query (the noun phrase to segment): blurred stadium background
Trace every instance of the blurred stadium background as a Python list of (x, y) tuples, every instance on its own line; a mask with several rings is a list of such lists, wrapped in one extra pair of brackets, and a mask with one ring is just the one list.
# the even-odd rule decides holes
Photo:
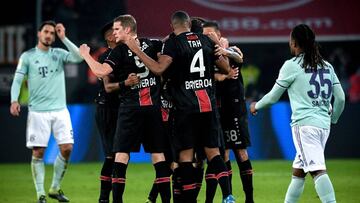
[[(12, 0), (1, 3), (0, 36), (0, 142), (1, 149), (0, 160), (2, 173), (7, 169), (5, 163), (29, 163), (31, 151), (25, 148), (25, 135), (27, 111), (25, 107), (27, 102), (26, 81), (23, 85), (21, 102), (24, 106), (19, 118), (11, 117), (9, 113), (10, 89), (18, 58), (22, 52), (35, 46), (37, 27), (42, 20), (52, 19), (65, 25), (67, 37), (78, 45), (85, 43), (91, 45), (93, 57), (97, 57), (103, 50), (104, 44), (100, 31), (101, 26), (120, 14), (130, 13), (137, 19), (139, 35), (143, 37), (162, 38), (170, 32), (169, 17), (176, 10), (185, 10), (192, 16), (198, 16), (219, 21), (223, 36), (228, 38), (231, 44), (239, 46), (243, 52), (245, 57), (242, 73), (245, 80), (246, 93), (248, 101), (260, 98), (271, 88), (284, 61), (289, 58), (288, 38), (291, 28), (299, 23), (307, 23), (313, 28), (320, 43), (323, 56), (334, 65), (347, 97), (347, 104), (338, 125), (333, 126), (326, 150), (327, 159), (351, 159), (359, 163), (360, 151), (358, 146), (360, 142), (360, 127), (358, 119), (360, 112), (360, 28), (359, 0), (340, 1), (330, 0), (232, 0), (228, 1), (218, 0), (183, 0), (179, 1), (163, 0), (150, 1), (138, 0), (22, 0)], [(78, 65), (66, 64), (67, 99), (74, 129), (75, 144), (71, 159), (73, 163), (94, 162), (103, 159), (100, 142), (94, 119), (95, 106), (93, 101), (97, 90), (97, 79), (88, 69), (84, 62)], [(271, 159), (292, 160), (295, 150), (292, 143), (289, 123), (291, 111), (286, 94), (280, 102), (268, 109), (259, 113), (257, 117), (249, 117), (252, 146), (249, 150), (250, 157), (254, 160), (267, 160)], [(51, 139), (45, 155), (45, 163), (52, 163), (57, 153), (56, 143)], [(149, 162), (149, 156), (143, 153), (132, 154), (131, 162)], [(355, 170), (359, 174), (360, 169), (357, 163)], [(63, 46), (58, 40), (54, 46)]]

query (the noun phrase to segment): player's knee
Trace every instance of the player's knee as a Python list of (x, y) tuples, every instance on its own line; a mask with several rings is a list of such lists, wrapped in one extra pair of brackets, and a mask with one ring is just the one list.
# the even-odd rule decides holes
[(126, 164), (128, 164), (129, 158), (130, 160), (130, 157), (128, 153), (118, 152), (117, 154), (116, 152), (115, 158), (115, 162)]
[(205, 147), (205, 152), (208, 160), (212, 160), (215, 156), (220, 155), (220, 153), (219, 148), (209, 148)]
[(163, 153), (153, 153), (151, 154), (152, 162), (153, 164), (163, 161), (165, 161), (165, 157)]
[(39, 159), (43, 158), (45, 150), (45, 148), (41, 147), (34, 147), (32, 150), (32, 156), (36, 158), (40, 158)]
[(327, 173), (326, 170), (318, 170), (316, 171), (311, 171), (310, 173), (313, 178), (314, 178), (323, 174), (326, 174)]
[(293, 168), (293, 176), (300, 177), (300, 178), (304, 178), (306, 175), (306, 174), (303, 169), (301, 169)]
[(71, 153), (73, 148), (73, 145), (71, 144), (64, 144), (60, 146), (61, 155), (66, 159), (69, 159)]
[(228, 149), (226, 149), (224, 155), (224, 160), (225, 162), (229, 160), (230, 158), (230, 150)]
[(238, 157), (240, 158), (241, 162), (243, 162), (249, 159), (248, 154), (246, 149), (238, 149), (237, 152)]

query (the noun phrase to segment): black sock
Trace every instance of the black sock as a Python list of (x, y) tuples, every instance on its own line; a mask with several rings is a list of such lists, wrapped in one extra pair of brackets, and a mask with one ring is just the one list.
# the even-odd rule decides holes
[(225, 163), (227, 168), (229, 178), (230, 192), (232, 195), (232, 170), (231, 161), (229, 160)]
[(243, 191), (245, 192), (245, 202), (248, 203), (252, 203), (253, 201), (253, 177), (252, 179), (253, 173), (252, 166), (250, 161), (249, 159), (243, 162), (238, 161), (239, 168), (240, 172), (240, 175), (243, 187)]
[(124, 192), (125, 186), (126, 174), (127, 164), (120, 163), (116, 162), (114, 162), (113, 169), (112, 185), (113, 195), (113, 203), (123, 203), (123, 201), (122, 197)]
[(161, 197), (163, 203), (170, 203), (171, 196), (171, 192), (170, 177), (172, 173), (168, 162), (164, 161), (163, 161), (155, 164), (154, 165), (156, 173), (156, 177), (155, 184), (156, 184)]
[(179, 168), (175, 168), (172, 176), (173, 192), (173, 202), (176, 203), (182, 203), (183, 201), (181, 199), (181, 188), (182, 190), (181, 180), (179, 176), (180, 171)]
[(150, 191), (149, 194), (148, 199), (152, 201), (152, 202), (156, 202), (156, 201), (158, 194), (158, 188), (156, 183), (155, 182), (157, 180), (155, 180)]
[(112, 189), (112, 181), (111, 177), (113, 168), (114, 159), (112, 158), (105, 158), (101, 171), (100, 180), (101, 181), (100, 194), (99, 200), (109, 200), (109, 196)]
[(182, 188), (181, 193), (181, 198), (183, 202), (190, 203), (196, 203), (196, 186), (194, 174), (194, 168), (192, 164), (192, 162), (184, 162), (179, 164), (180, 175)]
[(211, 167), (210, 168), (208, 163), (208, 166), (206, 170), (205, 176), (206, 184), (206, 198), (205, 203), (213, 203), (214, 195), (215, 197), (218, 182), (216, 178), (216, 176), (214, 172)]
[(195, 175), (196, 191), (196, 197), (197, 197), (201, 189), (204, 173), (204, 168), (201, 166), (197, 167), (195, 169)]
[(220, 155), (216, 155), (211, 161), (210, 159), (209, 166), (207, 167), (211, 167), (211, 170), (213, 170), (215, 174), (222, 191), (223, 199), (227, 197), (227, 196), (231, 194), (230, 192), (230, 188), (229, 179), (226, 166), (223, 160)]

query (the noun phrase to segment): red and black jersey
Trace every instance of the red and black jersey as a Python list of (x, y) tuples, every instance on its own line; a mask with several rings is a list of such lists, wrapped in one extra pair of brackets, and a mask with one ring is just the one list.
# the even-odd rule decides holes
[(221, 100), (222, 104), (226, 103), (231, 102), (237, 99), (240, 100), (245, 100), (245, 92), (244, 88), (243, 79), (240, 69), (241, 69), (242, 63), (238, 63), (231, 59), (229, 60), (231, 68), (238, 68), (239, 70), (239, 75), (237, 79), (225, 79), (224, 81), (216, 83), (217, 95)]
[[(128, 75), (131, 73), (136, 73), (140, 78), (139, 84), (133, 86), (120, 89), (120, 107), (139, 107), (155, 105), (160, 106), (160, 77), (152, 73), (128, 47), (126, 44), (121, 44), (116, 46), (104, 62), (109, 64), (117, 75), (119, 81), (123, 81), (127, 79)], [(147, 55), (157, 61), (157, 53), (161, 51), (162, 43), (160, 40), (153, 40), (142, 38), (144, 39), (139, 39), (140, 43), (141, 50), (145, 52)]]
[(170, 37), (164, 44), (162, 54), (172, 57), (172, 63), (169, 68), (165, 71), (163, 76), (169, 80), (168, 85), (168, 90), (173, 100), (175, 108), (180, 111), (195, 112), (208, 112), (213, 111), (216, 106), (214, 86), (213, 84), (214, 78), (214, 63), (216, 59), (214, 53), (215, 45), (206, 35), (189, 32), (185, 32), (178, 35)]
[[(95, 103), (97, 103), (99, 105), (105, 105), (109, 107), (118, 107), (119, 105), (119, 98), (118, 93), (117, 91), (109, 93), (108, 94), (105, 90), (103, 79), (99, 78), (98, 83), (99, 89), (97, 94), (95, 98)], [(108, 48), (105, 52), (98, 57), (98, 61), (101, 63), (105, 62), (104, 61), (110, 53), (112, 49)], [(114, 76), (116, 72), (112, 72), (109, 76), (111, 82), (118, 82)]]

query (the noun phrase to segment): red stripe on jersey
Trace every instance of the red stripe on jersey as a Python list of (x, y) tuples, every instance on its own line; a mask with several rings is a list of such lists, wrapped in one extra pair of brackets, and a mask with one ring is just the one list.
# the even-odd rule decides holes
[(198, 36), (194, 34), (193, 34), (186, 36), (187, 38), (187, 40), (197, 40), (198, 38)]
[(162, 116), (162, 120), (163, 122), (167, 122), (169, 118), (169, 109), (167, 109), (161, 108)]
[(146, 106), (154, 104), (152, 102), (150, 91), (150, 87), (148, 87), (146, 88), (140, 89), (139, 94), (139, 100), (140, 106)]
[(197, 97), (200, 110), (200, 112), (208, 112), (212, 111), (212, 108), (210, 99), (205, 89), (201, 89), (203, 90), (196, 90), (195, 93)]

